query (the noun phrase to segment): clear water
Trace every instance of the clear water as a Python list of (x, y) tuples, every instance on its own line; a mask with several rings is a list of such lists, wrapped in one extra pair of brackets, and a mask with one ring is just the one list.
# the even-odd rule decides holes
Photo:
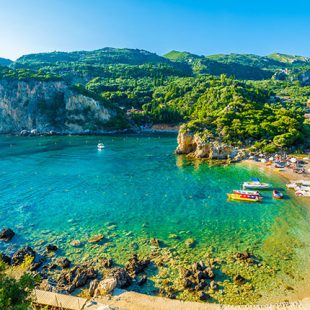
[[(302, 206), (289, 196), (283, 201), (272, 199), (271, 192), (266, 191), (264, 201), (260, 203), (228, 202), (226, 194), (232, 190), (240, 188), (240, 183), (254, 176), (273, 183), (275, 187), (284, 190), (284, 180), (274, 175), (267, 175), (256, 168), (248, 168), (241, 165), (219, 166), (212, 167), (205, 164), (195, 164), (173, 154), (176, 144), (176, 136), (159, 136), (143, 137), (139, 136), (69, 137), (9, 137), (1, 136), (0, 144), (0, 227), (12, 227), (17, 233), (17, 237), (9, 244), (0, 243), (0, 249), (10, 253), (25, 243), (38, 246), (50, 241), (57, 243), (66, 255), (76, 259), (94, 252), (99, 251), (97, 247), (77, 249), (70, 247), (70, 241), (76, 239), (85, 241), (94, 234), (103, 233), (109, 237), (114, 246), (110, 249), (121, 263), (133, 250), (128, 246), (130, 242), (155, 237), (187, 254), (194, 259), (200, 257), (207, 250), (222, 257), (229, 253), (240, 250), (250, 250), (272, 262), (278, 259), (278, 254), (285, 255), (286, 249), (297, 268), (304, 268), (305, 257), (309, 254), (307, 241), (310, 234), (308, 222), (308, 214)], [(196, 242), (196, 247), (190, 250), (190, 254), (183, 249), (184, 239), (193, 238)], [(107, 148), (99, 152), (96, 146), (98, 142), (103, 142)], [(177, 241), (168, 237), (172, 234), (176, 234), (181, 238)], [(104, 251), (109, 254), (109, 246)], [(282, 253), (277, 246), (281, 246)]]

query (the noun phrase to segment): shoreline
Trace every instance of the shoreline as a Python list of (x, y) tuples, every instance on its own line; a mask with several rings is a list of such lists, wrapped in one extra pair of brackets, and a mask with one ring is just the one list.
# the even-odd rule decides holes
[[(107, 298), (108, 301), (114, 304), (121, 309), (185, 309), (208, 309), (259, 309), (263, 308), (274, 309), (278, 309), (277, 307), (289, 307), (284, 309), (294, 309), (295, 305), (302, 305), (304, 302), (293, 301), (296, 300), (303, 300), (302, 294), (291, 301), (286, 303), (278, 303), (272, 304), (274, 308), (267, 307), (271, 305), (269, 304), (260, 305), (255, 307), (250, 305), (244, 306), (229, 306), (225, 304), (203, 303), (187, 301), (183, 301), (170, 299), (138, 293), (130, 291), (125, 291), (118, 295), (111, 297), (103, 297), (103, 299)], [(277, 174), (274, 169), (267, 166), (263, 163), (249, 160), (244, 160), (239, 163), (241, 165), (254, 165), (263, 169), (264, 173), (276, 175)], [(306, 177), (295, 174), (289, 169), (278, 174), (283, 178), (290, 180), (299, 179), (306, 179)], [(125, 304), (128, 300), (132, 308)], [(306, 293), (304, 298), (307, 298), (310, 294)], [(124, 308), (122, 308), (121, 302), (124, 303)], [(152, 304), (156, 302), (156, 307)], [(298, 309), (308, 309), (299, 307)]]

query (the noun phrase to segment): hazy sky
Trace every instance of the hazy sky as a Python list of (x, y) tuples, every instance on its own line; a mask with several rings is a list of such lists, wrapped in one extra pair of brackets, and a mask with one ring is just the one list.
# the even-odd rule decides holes
[(108, 46), (117, 47), (139, 48), (162, 54), (172, 50), (184, 50), (199, 54), (229, 53), (233, 52), (242, 53), (254, 53), (262, 55), (274, 52), (278, 52), (310, 56), (310, 0), (202, 0), (0, 0), (0, 57), (15, 59), (23, 54), (36, 52), (53, 51), (91, 50)]

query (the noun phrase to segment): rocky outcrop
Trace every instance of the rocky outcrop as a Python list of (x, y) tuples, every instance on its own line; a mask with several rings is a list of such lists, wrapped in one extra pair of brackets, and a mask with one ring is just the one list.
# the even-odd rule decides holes
[(193, 133), (180, 130), (178, 136), (177, 140), (178, 142), (178, 146), (176, 150), (176, 154), (185, 154), (190, 155), (196, 158), (221, 159), (233, 158), (237, 153), (236, 149), (231, 146), (221, 142), (217, 141), (209, 141), (204, 139), (197, 133)]
[(32, 80), (26, 81), (2, 79), (0, 82), (0, 133), (13, 133), (34, 134), (59, 132), (64, 134), (69, 133), (81, 133), (107, 131), (106, 123), (114, 118), (118, 113), (116, 108), (106, 106), (101, 102), (87, 95), (82, 94), (67, 85), (62, 81), (44, 81)]
[(6, 228), (1, 231), (0, 232), (0, 240), (2, 240), (6, 242), (10, 241), (14, 236), (15, 234), (13, 230), (9, 228)]
[(14, 254), (12, 258), (12, 264), (16, 266), (21, 264), (25, 262), (26, 258), (28, 258), (31, 260), (35, 259), (36, 253), (30, 246), (26, 246), (16, 252)]

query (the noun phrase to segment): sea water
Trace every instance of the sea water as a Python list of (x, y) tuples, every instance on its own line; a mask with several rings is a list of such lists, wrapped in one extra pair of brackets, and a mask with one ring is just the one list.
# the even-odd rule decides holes
[[(175, 156), (176, 139), (175, 135), (154, 135), (150, 136), (106, 136), (0, 137), (0, 227), (10, 227), (17, 233), (11, 243), (0, 243), (0, 250), (11, 254), (23, 245), (28, 244), (40, 249), (50, 242), (57, 244), (62, 254), (76, 261), (92, 258), (96, 255), (109, 254), (122, 265), (134, 251), (138, 251), (140, 241), (157, 238), (167, 247), (171, 247), (188, 263), (204, 257), (206, 253), (221, 257), (240, 251), (250, 251), (262, 258), (274, 269), (278, 268), (279, 278), (288, 273), (286, 266), (294, 271), (294, 277), (290, 280), (293, 284), (301, 279), (302, 271), (309, 266), (309, 215), (305, 208), (285, 191), (285, 181), (278, 176), (267, 174), (257, 168), (240, 165), (215, 165), (189, 161), (183, 156)], [(227, 193), (240, 188), (240, 184), (252, 177), (257, 177), (284, 192), (286, 196), (284, 200), (273, 200), (270, 190), (263, 192), (264, 200), (260, 203), (233, 202), (227, 200)], [(97, 234), (103, 234), (110, 240), (104, 248), (87, 244), (87, 239)], [(70, 246), (72, 239), (86, 243), (78, 249)], [(189, 250), (184, 241), (190, 238), (195, 244)], [(100, 151), (96, 147), (100, 141), (106, 147)]]

